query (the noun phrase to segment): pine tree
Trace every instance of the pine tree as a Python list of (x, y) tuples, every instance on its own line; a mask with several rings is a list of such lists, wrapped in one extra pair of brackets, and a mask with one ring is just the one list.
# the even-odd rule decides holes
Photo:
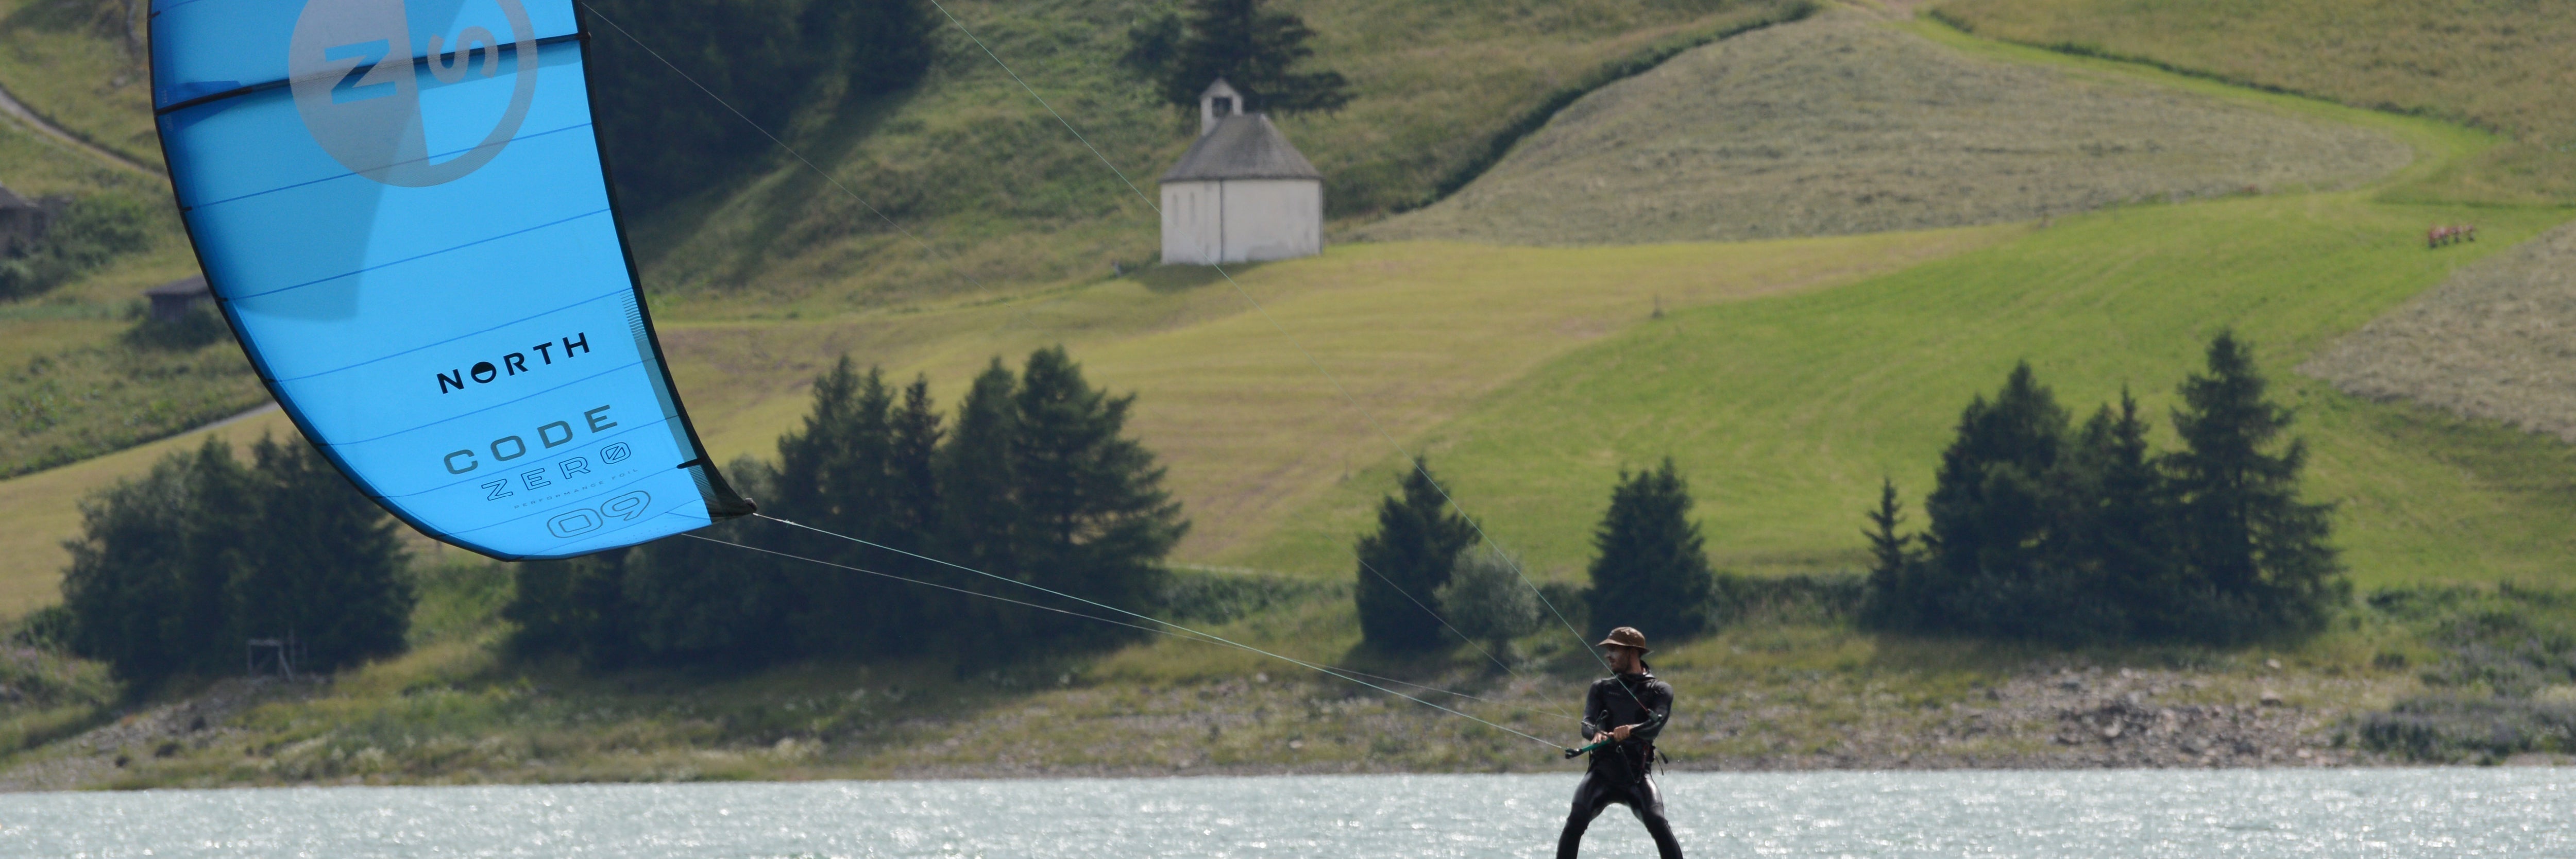
[[(1011, 447), (1017, 509), (1023, 523), (1021, 556), (1031, 582), (1112, 605), (1144, 606), (1160, 591), (1161, 560), (1188, 529), (1180, 507), (1160, 485), (1165, 472), (1141, 444), (1122, 435), (1133, 396), (1113, 397), (1090, 386), (1061, 346), (1038, 350), (1029, 357), (1014, 398), (1016, 439)], [(1079, 621), (1056, 614), (1044, 620), (1068, 632)]]
[(1676, 638), (1697, 634), (1705, 628), (1713, 577), (1698, 526), (1688, 518), (1694, 501), (1672, 458), (1667, 457), (1656, 470), (1622, 473), (1594, 542), (1598, 554), (1589, 568), (1593, 587), (1586, 593), (1595, 636), (1618, 626), (1633, 626), (1655, 637)]
[(1903, 523), (1902, 504), (1891, 478), (1883, 477), (1878, 506), (1864, 514), (1871, 526), (1862, 533), (1869, 540), (1872, 563), (1867, 584), (1869, 597), (1863, 616), (1870, 626), (1886, 628), (1911, 628), (1918, 622), (1913, 619), (1912, 607), (1921, 597), (1917, 591), (1922, 561), (1913, 536), (1900, 534), (1897, 528)]
[[(776, 512), (785, 518), (838, 534), (883, 543), (899, 532), (893, 502), (897, 489), (893, 468), (892, 395), (876, 367), (860, 375), (846, 354), (833, 369), (815, 379), (812, 409), (799, 430), (780, 437)], [(800, 652), (855, 652), (870, 648), (894, 632), (887, 625), (903, 616), (896, 603), (898, 583), (810, 563), (778, 565), (783, 587), (794, 592), (785, 631), (798, 637)], [(763, 531), (764, 542), (799, 555), (870, 569), (882, 569), (895, 558), (891, 553), (811, 530)]]
[(1186, 16), (1166, 12), (1143, 20), (1132, 29), (1124, 64), (1157, 78), (1163, 99), (1179, 108), (1196, 109), (1201, 91), (1221, 76), (1246, 97), (1248, 108), (1285, 113), (1340, 110), (1351, 98), (1346, 78), (1334, 71), (1297, 72), (1292, 69), (1314, 53), (1306, 43), (1316, 34), (1295, 14), (1263, 8), (1266, 0), (1189, 0)]
[[(634, 656), (663, 664), (715, 661), (750, 665), (809, 653), (815, 639), (795, 623), (811, 598), (803, 591), (813, 570), (828, 569), (717, 543), (709, 539), (756, 547), (779, 536), (782, 526), (746, 517), (635, 547), (622, 563), (617, 610), (629, 625), (626, 631), (592, 645), (603, 652), (630, 641)], [(776, 472), (762, 461), (746, 456), (734, 460), (724, 471), (748, 497), (778, 497)]]
[(893, 481), (888, 510), (892, 520), (886, 543), (908, 552), (924, 553), (931, 548), (927, 539), (939, 528), (941, 504), (935, 457), (944, 433), (926, 375), (918, 377), (904, 389), (901, 408), (891, 417), (890, 471)]
[(2059, 539), (2051, 554), (2067, 580), (2067, 637), (2094, 639), (2164, 638), (2173, 636), (2176, 607), (2193, 597), (2174, 574), (2173, 513), (2168, 485), (2156, 465), (2136, 400), (2124, 387), (2116, 410), (2107, 405), (2097, 411), (2076, 434), (2057, 480), (2062, 523), (2055, 529)]
[(1384, 499), (1378, 512), (1378, 530), (1361, 538), (1354, 546), (1358, 567), (1354, 596), (1365, 642), (1389, 650), (1427, 650), (1443, 645), (1445, 631), (1439, 618), (1426, 610), (1448, 580), (1459, 552), (1478, 542), (1472, 523), (1452, 511), (1423, 459), (1416, 458), (1400, 482), (1400, 492)]
[(1913, 618), (1936, 625), (2012, 633), (2034, 620), (2033, 607), (2046, 604), (2050, 587), (2043, 548), (2051, 538), (2052, 504), (2049, 476), (2056, 466), (2067, 434), (2067, 417), (2049, 389), (2039, 384), (2027, 362), (2018, 363), (1991, 404), (1980, 395), (1963, 411), (1953, 443), (1944, 451), (1934, 491), (1927, 499), (1929, 562)]
[(2332, 506), (2299, 501), (2299, 482), (2307, 454), (2303, 440), (2279, 441), (2293, 420), (2291, 411), (2265, 400), (2267, 383), (2255, 366), (2249, 349), (2230, 332), (2221, 332), (2208, 346), (2206, 371), (2192, 376), (2180, 388), (2184, 404), (2172, 418), (2185, 447), (2163, 460), (2179, 499), (2181, 551), (2194, 585), (2216, 596), (2192, 623), (2201, 638), (2223, 640), (2314, 628), (2340, 587), (2340, 563), (2330, 541)]
[(625, 562), (637, 551), (630, 547), (569, 559), (519, 563), (513, 569), (514, 590), (511, 602), (504, 606), (501, 616), (515, 626), (509, 641), (510, 649), (523, 657), (562, 652), (573, 656), (584, 669), (601, 670), (623, 667), (636, 653), (634, 621), (625, 599)]
[[(1024, 529), (1016, 473), (1017, 411), (1012, 400), (1019, 380), (996, 358), (972, 382), (957, 408), (953, 427), (934, 459), (942, 501), (938, 551), (925, 553), (952, 563), (997, 576), (1028, 581), (1021, 553)], [(980, 633), (979, 647), (998, 649), (1017, 644), (1038, 632), (1031, 611), (961, 595), (951, 622)], [(936, 580), (974, 592), (1026, 599), (1026, 592), (992, 580), (942, 567)]]

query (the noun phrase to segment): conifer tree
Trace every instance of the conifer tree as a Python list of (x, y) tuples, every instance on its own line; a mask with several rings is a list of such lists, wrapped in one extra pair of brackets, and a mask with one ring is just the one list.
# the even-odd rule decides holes
[(248, 526), (248, 476), (227, 447), (211, 438), (194, 452), (169, 455), (140, 480), (120, 483), (82, 501), (83, 533), (65, 545), (73, 557), (62, 582), (63, 599), (73, 618), (72, 646), (76, 652), (111, 663), (125, 678), (150, 679), (181, 671), (214, 668), (206, 659), (232, 633), (227, 603), (229, 574), (238, 551), (227, 538)]
[[(899, 533), (893, 502), (898, 486), (893, 470), (892, 395), (876, 367), (861, 375), (845, 354), (831, 370), (815, 379), (812, 408), (799, 430), (780, 437), (775, 511), (782, 517), (838, 534), (883, 543)], [(813, 564), (777, 564), (783, 587), (795, 592), (786, 621), (804, 651), (852, 652), (893, 636), (889, 625), (903, 616), (898, 605), (900, 583)], [(882, 569), (894, 558), (891, 553), (811, 530), (763, 531), (764, 542), (800, 555), (868, 569)]]
[(2067, 417), (2049, 389), (2039, 383), (2027, 362), (2018, 363), (1991, 403), (1980, 395), (1963, 412), (1954, 442), (1944, 451), (1934, 490), (1925, 502), (1931, 556), (1916, 617), (1926, 622), (1976, 629), (2010, 630), (2036, 618), (2030, 612), (2050, 588), (2043, 548), (2051, 538), (2052, 500), (2048, 480), (2059, 459), (2067, 430)]
[(1017, 492), (1016, 451), (1018, 413), (1012, 399), (1018, 385), (1017, 377), (996, 358), (972, 382), (957, 408), (953, 429), (934, 461), (943, 498), (941, 556), (961, 565), (1015, 579), (1023, 572), (1017, 554), (1023, 517)]
[(1365, 642), (1388, 650), (1427, 650), (1443, 645), (1445, 631), (1440, 619), (1426, 609), (1449, 579), (1458, 554), (1478, 541), (1472, 523), (1452, 511), (1423, 459), (1416, 458), (1401, 480), (1399, 493), (1385, 498), (1378, 509), (1378, 530), (1361, 538), (1354, 547), (1358, 566), (1354, 596)]
[(1656, 470), (1622, 473), (1594, 542), (1598, 553), (1590, 568), (1592, 586), (1586, 595), (1595, 636), (1619, 626), (1634, 626), (1652, 636), (1670, 638), (1694, 635), (1705, 628), (1713, 577), (1697, 524), (1688, 519), (1693, 500), (1672, 459), (1667, 457)]
[(84, 502), (84, 536), (68, 544), (74, 559), (62, 582), (76, 651), (109, 661), (126, 677), (147, 680), (184, 672), (234, 673), (245, 638), (296, 637), (315, 670), (327, 670), (401, 649), (413, 604), (404, 558), (390, 518), (307, 447), (263, 439), (254, 446), (254, 464), (246, 469), (223, 443), (210, 440), (196, 451), (166, 458), (144, 479), (115, 486)]
[(395, 522), (306, 443), (278, 443), (265, 436), (254, 444), (251, 475), (258, 489), (252, 501), (258, 525), (244, 534), (245, 547), (230, 584), (235, 629), (244, 637), (296, 638), (310, 670), (329, 671), (369, 658), (401, 652), (415, 600)]
[(2171, 493), (2156, 463), (2135, 398), (2124, 387), (2116, 410), (2106, 404), (2076, 433), (2057, 482), (2062, 523), (2055, 529), (2059, 539), (2051, 554), (2067, 583), (2065, 616), (2075, 637), (2104, 639), (2172, 637), (2179, 631), (2174, 627), (2176, 606), (2193, 598), (2187, 583), (2175, 576)]
[(886, 542), (902, 550), (919, 553), (930, 548), (927, 537), (935, 533), (940, 521), (941, 497), (936, 471), (936, 454), (945, 430), (930, 393), (928, 378), (920, 375), (904, 390), (901, 408), (892, 415), (889, 466), (893, 481), (889, 510), (893, 520)]
[(2216, 594), (2218, 604), (2193, 621), (2203, 639), (2241, 639), (2269, 631), (2313, 629), (2339, 587), (2340, 562), (2329, 541), (2331, 505), (2302, 503), (2298, 484), (2306, 459), (2304, 440), (2281, 441), (2294, 416), (2289, 410), (2265, 400), (2267, 383), (2256, 368), (2250, 350), (2230, 332), (2222, 331), (2208, 346), (2206, 371), (2192, 375), (2180, 388), (2184, 403), (2172, 416), (2184, 447), (2163, 461), (2178, 496), (2182, 554), (2194, 583)]
[(1246, 97), (1249, 108), (1274, 112), (1337, 111), (1351, 99), (1347, 79), (1334, 71), (1297, 72), (1294, 67), (1314, 54), (1307, 43), (1315, 34), (1296, 14), (1264, 8), (1265, 0), (1189, 0), (1185, 15), (1166, 12), (1142, 20), (1130, 32), (1130, 47), (1122, 61), (1129, 67), (1153, 76), (1159, 83), (1162, 97), (1177, 108), (1196, 109), (1201, 91), (1221, 76)]
[[(1113, 397), (1090, 386), (1062, 346), (1037, 350), (1026, 362), (1014, 400), (1016, 438), (1011, 447), (1016, 506), (1022, 522), (1020, 555), (1031, 582), (1112, 605), (1144, 605), (1160, 591), (1161, 559), (1188, 529), (1180, 507), (1160, 485), (1165, 472), (1142, 445), (1122, 434), (1134, 396)], [(1063, 631), (1080, 622), (1057, 614), (1043, 619)]]
[(1870, 526), (1862, 532), (1869, 542), (1872, 562), (1868, 580), (1869, 601), (1864, 609), (1865, 619), (1874, 627), (1909, 628), (1916, 625), (1912, 612), (1913, 601), (1920, 598), (1916, 581), (1922, 561), (1912, 535), (1899, 534), (1898, 528), (1904, 521), (1901, 502), (1891, 478), (1884, 477), (1878, 505), (1865, 514)]

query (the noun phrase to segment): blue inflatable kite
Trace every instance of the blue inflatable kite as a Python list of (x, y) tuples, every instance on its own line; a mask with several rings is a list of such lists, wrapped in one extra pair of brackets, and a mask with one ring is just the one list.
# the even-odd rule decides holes
[(152, 72), (158, 127), (179, 203), (211, 289), (259, 374), (298, 426), (360, 488), (421, 532), (501, 559), (563, 558), (643, 542), (753, 511), (709, 463), (672, 386), (648, 318), (595, 137), (585, 71), (586, 31), (570, 0), (155, 0), (152, 13)]

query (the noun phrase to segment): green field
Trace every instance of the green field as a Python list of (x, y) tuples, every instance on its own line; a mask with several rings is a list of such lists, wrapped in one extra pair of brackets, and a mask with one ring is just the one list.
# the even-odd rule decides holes
[[(2345, 505), (2338, 524), (2356, 582), (2369, 585), (2442, 580), (2569, 579), (2576, 524), (2565, 512), (2576, 491), (2576, 462), (2553, 441), (2434, 417), (2417, 408), (2352, 400), (2289, 370), (2328, 341), (2437, 282), (2476, 251), (2426, 252), (2417, 225), (2465, 212), (2377, 203), (2353, 193), (2135, 207), (2066, 220), (2003, 243), (1846, 288), (1676, 313), (1552, 363), (1427, 435), (1434, 463), (1490, 532), (1559, 576), (1579, 570), (1616, 472), (1673, 455), (1693, 479), (1712, 550), (1721, 565), (1750, 571), (1860, 566), (1858, 528), (1885, 474), (1919, 501), (1960, 408), (2026, 358), (2079, 414), (2131, 387), (2160, 416), (2208, 337), (2226, 326), (2251, 339), (2316, 451), (2310, 493)], [(1373, 499), (1394, 483), (1383, 459), (1239, 563), (1260, 567), (1337, 570)], [(2504, 247), (2569, 217), (2561, 210), (2481, 210)]]

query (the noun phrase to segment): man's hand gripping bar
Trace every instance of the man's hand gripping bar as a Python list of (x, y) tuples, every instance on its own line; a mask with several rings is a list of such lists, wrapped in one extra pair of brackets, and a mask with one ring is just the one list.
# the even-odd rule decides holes
[[(1562, 750), (1566, 759), (1572, 759), (1591, 752), (1606, 746), (1615, 745), (1617, 741), (1612, 739), (1609, 731), (1605, 730), (1598, 734), (1594, 741), (1579, 748), (1566, 748)], [(1650, 728), (1661, 725), (1665, 717), (1663, 714), (1650, 714), (1649, 720), (1641, 725)]]

